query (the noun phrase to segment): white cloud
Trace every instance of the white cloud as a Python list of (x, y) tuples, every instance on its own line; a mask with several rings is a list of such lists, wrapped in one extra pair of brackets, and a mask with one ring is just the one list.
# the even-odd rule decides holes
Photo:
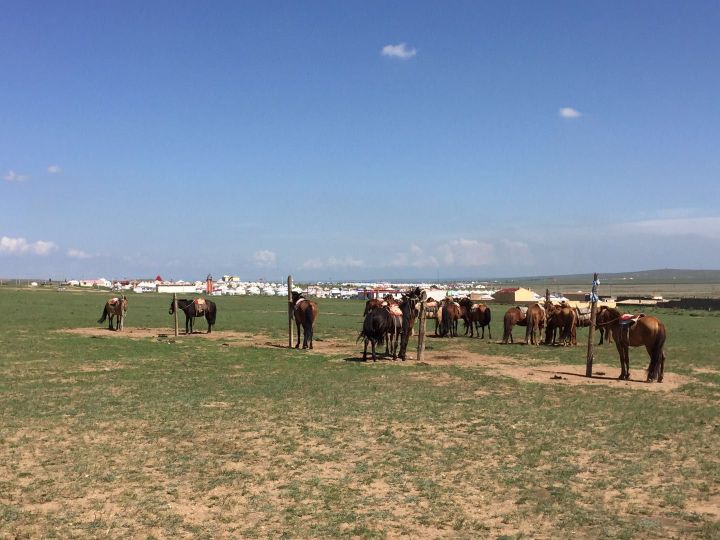
[(254, 253), (253, 258), (254, 263), (261, 267), (271, 267), (275, 266), (276, 262), (276, 253), (268, 250), (261, 250)]
[(415, 244), (411, 244), (409, 250), (406, 252), (401, 251), (394, 254), (388, 265), (391, 267), (412, 267), (416, 268), (437, 267), (438, 263), (437, 258), (431, 255), (427, 255), (422, 248)]
[(68, 257), (80, 259), (87, 259), (92, 257), (92, 256), (80, 250), (72, 248), (71, 248), (67, 250), (66, 254)]
[(28, 175), (21, 175), (12, 170), (10, 170), (4, 177), (5, 181), (16, 182), (23, 182), (28, 179)]
[(33, 243), (29, 243), (23, 238), (12, 238), (4, 236), (0, 238), (0, 253), (17, 254), (27, 254), (46, 255), (58, 249), (57, 245), (53, 242), (40, 240)]
[(463, 267), (477, 267), (487, 265), (496, 262), (496, 249), (494, 245), (486, 242), (480, 242), (476, 240), (458, 239), (440, 246), (438, 251), (442, 258), (443, 263), (447, 265), (455, 265)]
[(47, 169), (49, 173), (53, 174), (57, 174), (61, 172), (62, 172), (62, 168), (60, 166), (56, 165), (52, 165), (47, 168)]
[(573, 108), (569, 107), (564, 107), (559, 110), (559, 115), (563, 118), (572, 119), (580, 117), (583, 114), (577, 110)]
[(353, 258), (350, 256), (346, 256), (342, 258), (331, 256), (324, 260), (320, 259), (310, 259), (305, 261), (301, 266), (302, 269), (342, 268), (357, 268), (366, 266), (363, 260)]
[(382, 48), (381, 54), (392, 58), (409, 59), (413, 57), (417, 54), (417, 50), (414, 48), (408, 48), (406, 43), (400, 43), (396, 45), (387, 45)]

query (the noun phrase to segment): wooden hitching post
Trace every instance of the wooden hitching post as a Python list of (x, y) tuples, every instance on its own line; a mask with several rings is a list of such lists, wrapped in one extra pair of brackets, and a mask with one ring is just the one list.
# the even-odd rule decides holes
[(173, 293), (174, 321), (174, 334), (176, 337), (179, 335), (178, 320), (178, 312), (177, 297), (176, 293)]
[(424, 345), (426, 326), (425, 299), (424, 297), (420, 303), (419, 326), (418, 340), (417, 353), (417, 362), (424, 361), (424, 355), (425, 345)]
[(590, 296), (591, 304), (591, 317), (588, 340), (586, 366), (586, 377), (592, 377), (592, 370), (594, 357), (593, 356), (593, 345), (596, 317), (597, 302), (598, 300), (597, 290), (599, 283), (597, 273), (594, 273), (592, 287)]
[(289, 348), (293, 348), (293, 313), (292, 294), (293, 280), (290, 274), (287, 281), (288, 293), (288, 320)]

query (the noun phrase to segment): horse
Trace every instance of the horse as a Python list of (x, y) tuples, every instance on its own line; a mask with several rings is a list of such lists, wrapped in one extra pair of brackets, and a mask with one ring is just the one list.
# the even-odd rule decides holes
[(313, 343), (314, 325), (318, 315), (318, 308), (315, 302), (305, 299), (302, 293), (292, 291), (292, 301), (289, 307), (293, 315), (296, 324), (297, 332), (297, 338), (296, 349), (300, 348), (300, 328), (303, 327), (303, 349), (313, 349)]
[(526, 320), (527, 308), (516, 306), (508, 309), (505, 314), (503, 323), (504, 329), (502, 344), (507, 344), (508, 342), (513, 343), (512, 330), (515, 325), (524, 326), (527, 324)]
[[(122, 331), (124, 327), (124, 319), (125, 319), (128, 306), (128, 301), (125, 295), (120, 298), (111, 298), (105, 303), (101, 317), (98, 321), (98, 324), (102, 324), (107, 317), (108, 320), (108, 330)], [(115, 318), (115, 328), (113, 328), (113, 318)]]
[(388, 303), (386, 301), (378, 298), (374, 299), (370, 299), (366, 301), (365, 308), (363, 314), (363, 318), (373, 309), (382, 307)]
[(647, 369), (647, 382), (657, 381), (659, 383), (663, 382), (665, 357), (664, 348), (667, 333), (665, 325), (655, 317), (641, 314), (635, 317), (623, 315), (616, 309), (603, 306), (601, 312), (606, 311), (610, 316), (604, 315), (602, 325), (610, 328), (619, 356), (621, 367), (620, 380), (629, 380), (630, 376), (629, 367), (629, 347), (635, 347), (644, 345), (650, 358), (650, 362)]
[(444, 300), (440, 309), (439, 316), (440, 321), (439, 336), (444, 337), (448, 335), (448, 333), (450, 338), (458, 336), (458, 322), (461, 317), (461, 309), (458, 303), (448, 298)]
[[(185, 325), (186, 329), (185, 334), (193, 334), (193, 318), (200, 317), (204, 316), (208, 325), (207, 334), (211, 333), (212, 327), (216, 321), (217, 308), (215, 303), (204, 298), (198, 298), (194, 299), (177, 299), (177, 307), (184, 312), (186, 318)], [(171, 315), (175, 313), (175, 303), (171, 301), (169, 312)]]
[[(465, 309), (469, 323), (470, 337), (474, 337), (473, 329), (475, 331), (478, 337), (478, 338), (484, 339), (484, 334), (485, 326), (487, 326), (489, 334), (489, 339), (492, 339), (490, 328), (491, 314), (490, 308), (483, 304), (473, 304), (469, 298), (465, 298), (460, 301), (460, 303)], [(480, 336), (480, 329), (482, 329), (482, 338)]]
[(546, 307), (546, 314), (545, 345), (555, 345), (558, 341), (556, 337), (559, 332), (559, 342), (562, 345), (577, 345), (576, 338), (576, 312), (570, 307), (566, 305), (560, 305), (556, 306), (551, 304)]
[(406, 351), (410, 336), (414, 326), (415, 318), (419, 315), (420, 302), (425, 299), (425, 294), (418, 286), (403, 296), (399, 304), (402, 313), (402, 328), (400, 344), (400, 350), (398, 355), (404, 362), (406, 355)]
[(606, 340), (612, 344), (613, 339), (611, 331), (609, 327), (606, 323), (610, 321), (614, 317), (604, 308), (607, 306), (601, 306), (596, 315), (596, 330), (598, 330), (600, 337), (598, 345), (603, 345), (604, 341)]
[(539, 344), (538, 337), (542, 336), (542, 332), (545, 322), (545, 309), (540, 304), (536, 303), (528, 307), (526, 318), (526, 331), (525, 344)]
[[(386, 355), (392, 354), (393, 361), (397, 358), (398, 337), (400, 336), (402, 325), (402, 318), (394, 315), (390, 306), (382, 306), (369, 310), (365, 316), (362, 329), (356, 341), (363, 339), (364, 341), (363, 361), (367, 361), (367, 351), (368, 343), (371, 343), (372, 354), (372, 358), (375, 363), (376, 360), (376, 344), (382, 344), (384, 340), (386, 344)], [(389, 344), (390, 350), (387, 349)]]

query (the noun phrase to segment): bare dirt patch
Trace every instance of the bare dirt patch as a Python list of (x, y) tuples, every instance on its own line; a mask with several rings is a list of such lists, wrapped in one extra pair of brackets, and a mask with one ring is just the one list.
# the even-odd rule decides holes
[[(529, 365), (513, 357), (477, 354), (458, 347), (438, 351), (426, 350), (424, 362), (415, 361), (415, 348), (410, 348), (406, 362), (394, 361), (394, 365), (403, 366), (417, 365), (470, 367), (491, 370), (496, 374), (527, 382), (559, 385), (598, 385), (658, 392), (672, 391), (694, 379), (669, 372), (665, 373), (663, 383), (646, 384), (644, 369), (639, 367), (631, 371), (632, 380), (618, 381), (619, 367), (595, 363), (592, 378), (585, 377), (585, 366), (574, 364), (551, 364)], [(225, 341), (228, 346), (250, 346), (268, 348), (287, 349), (287, 341), (271, 339), (268, 335), (233, 331), (215, 331), (210, 334), (198, 332), (191, 335), (180, 334), (176, 338), (172, 329), (158, 328), (130, 327), (121, 332), (111, 331), (104, 327), (64, 329), (59, 331), (85, 336), (138, 339), (156, 338), (172, 340), (203, 339)], [(358, 346), (346, 340), (330, 339), (315, 339), (313, 352), (334, 357), (344, 357), (345, 361), (360, 361), (360, 351)], [(705, 372), (709, 370), (695, 369), (699, 372)], [(393, 362), (384, 358), (381, 362)], [(366, 364), (372, 366), (373, 361)]]

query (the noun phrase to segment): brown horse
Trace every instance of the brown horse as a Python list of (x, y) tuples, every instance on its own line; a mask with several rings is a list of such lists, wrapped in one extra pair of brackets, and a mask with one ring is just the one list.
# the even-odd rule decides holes
[[(475, 304), (468, 298), (464, 298), (459, 302), (464, 309), (467, 319), (470, 333), (470, 337), (474, 337), (474, 329), (479, 339), (484, 339), (484, 335), (485, 327), (487, 326), (489, 335), (489, 339), (492, 339), (490, 328), (491, 314), (490, 308), (483, 304)], [(482, 338), (480, 335), (480, 329), (482, 329)]]
[(576, 338), (576, 314), (574, 309), (565, 305), (553, 305), (551, 304), (546, 307), (546, 316), (545, 345), (554, 345), (558, 344), (565, 345), (577, 345)]
[(440, 338), (449, 335), (450, 338), (458, 336), (458, 322), (462, 315), (461, 308), (459, 304), (451, 299), (447, 298), (442, 302), (438, 315), (440, 321), (439, 334)]
[(518, 306), (507, 309), (505, 314), (503, 323), (504, 329), (502, 344), (513, 343), (512, 330), (515, 325), (526, 326), (526, 320), (527, 308)]
[[(128, 306), (128, 299), (124, 296), (121, 298), (112, 298), (107, 301), (104, 306), (101, 318), (97, 321), (100, 325), (108, 318), (108, 329), (118, 331), (122, 331), (124, 327), (124, 321)], [(115, 328), (113, 328), (113, 318), (115, 318)]]
[(616, 309), (603, 306), (600, 311), (607, 311), (610, 315), (609, 320), (601, 324), (610, 328), (620, 357), (621, 369), (620, 380), (629, 380), (630, 376), (629, 367), (629, 347), (645, 346), (647, 352), (650, 358), (650, 362), (647, 371), (647, 382), (662, 382), (664, 373), (664, 364), (665, 360), (664, 345), (666, 338), (666, 329), (663, 323), (653, 316), (640, 315), (636, 317), (631, 317), (627, 319)]
[(613, 339), (610, 327), (606, 323), (610, 322), (613, 317), (611, 313), (607, 311), (606, 306), (601, 306), (596, 314), (596, 330), (598, 330), (600, 337), (598, 345), (602, 345), (606, 341), (612, 344)]
[(299, 348), (300, 344), (300, 328), (303, 327), (303, 349), (313, 349), (313, 344), (314, 324), (318, 315), (318, 308), (316, 303), (306, 299), (300, 292), (292, 292), (292, 302), (289, 307), (296, 323), (297, 331), (297, 342), (295, 348)]
[(402, 314), (402, 328), (400, 344), (400, 350), (398, 355), (404, 362), (406, 355), (406, 351), (410, 336), (413, 330), (415, 320), (419, 313), (420, 306), (420, 302), (425, 299), (423, 291), (418, 286), (408, 293), (404, 294), (399, 304)]
[(545, 309), (540, 304), (536, 303), (528, 307), (526, 318), (526, 332), (525, 343), (539, 345), (539, 339), (542, 334), (545, 322)]

